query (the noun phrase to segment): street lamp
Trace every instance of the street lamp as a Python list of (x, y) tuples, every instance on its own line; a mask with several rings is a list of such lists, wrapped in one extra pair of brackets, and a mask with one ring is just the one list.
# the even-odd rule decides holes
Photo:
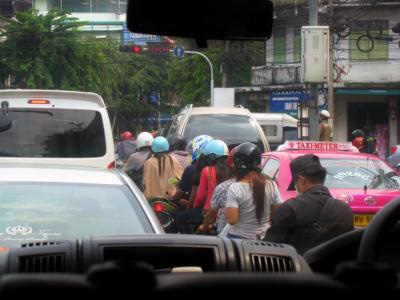
[(200, 52), (194, 51), (185, 51), (185, 53), (193, 54), (197, 54), (205, 58), (209, 65), (211, 70), (211, 74), (210, 91), (210, 106), (213, 107), (214, 105), (214, 85), (213, 72), (213, 68), (212, 64), (210, 60), (207, 56)]

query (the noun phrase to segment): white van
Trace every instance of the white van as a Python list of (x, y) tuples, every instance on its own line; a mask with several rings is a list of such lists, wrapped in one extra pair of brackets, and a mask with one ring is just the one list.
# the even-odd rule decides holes
[(257, 121), (261, 127), (270, 144), (271, 150), (275, 150), (278, 146), (284, 143), (288, 140), (298, 140), (297, 128), (298, 130), (298, 120), (290, 115), (283, 113), (251, 113)]
[(108, 114), (103, 99), (98, 95), (94, 93), (51, 90), (0, 90), (0, 163), (27, 163), (88, 166), (93, 167), (110, 168), (115, 165), (115, 157), (112, 131)]

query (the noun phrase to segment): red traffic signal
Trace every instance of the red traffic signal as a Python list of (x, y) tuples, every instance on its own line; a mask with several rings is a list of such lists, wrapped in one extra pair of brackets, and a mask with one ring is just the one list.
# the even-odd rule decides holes
[(142, 52), (142, 47), (138, 45), (122, 45), (119, 47), (119, 51), (122, 52), (126, 52), (135, 53), (137, 54)]
[(141, 46), (135, 45), (133, 46), (132, 47), (132, 52), (137, 53), (141, 53), (142, 49)]

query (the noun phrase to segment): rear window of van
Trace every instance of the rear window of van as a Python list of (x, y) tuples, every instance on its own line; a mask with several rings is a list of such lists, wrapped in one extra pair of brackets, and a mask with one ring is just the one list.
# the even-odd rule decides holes
[(10, 109), (9, 113), (12, 123), (11, 128), (6, 131), (0, 132), (0, 157), (26, 157), (32, 158), (36, 157), (57, 158), (88, 158), (101, 157), (106, 154), (106, 145), (104, 129), (101, 115), (98, 111), (70, 109), (16, 109)]

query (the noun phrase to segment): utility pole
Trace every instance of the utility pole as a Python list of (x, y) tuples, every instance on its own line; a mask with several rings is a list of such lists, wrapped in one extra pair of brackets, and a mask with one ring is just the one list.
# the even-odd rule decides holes
[[(309, 121), (309, 139), (314, 141), (319, 140), (319, 126), (318, 103), (318, 83), (309, 83), (309, 95), (310, 95), (308, 111)], [(318, 7), (317, 0), (309, 0), (309, 20), (310, 26), (318, 26)]]
[[(332, 28), (330, 28), (329, 33), (329, 51), (328, 72), (328, 109), (331, 117), (331, 121), (330, 119), (332, 129), (333, 139), (334, 141), (336, 138), (334, 128), (334, 94), (333, 79), (334, 81), (333, 63), (334, 65), (333, 56), (334, 52), (333, 33)], [(329, 8), (328, 12), (331, 23), (333, 20), (333, 0), (329, 0)]]

